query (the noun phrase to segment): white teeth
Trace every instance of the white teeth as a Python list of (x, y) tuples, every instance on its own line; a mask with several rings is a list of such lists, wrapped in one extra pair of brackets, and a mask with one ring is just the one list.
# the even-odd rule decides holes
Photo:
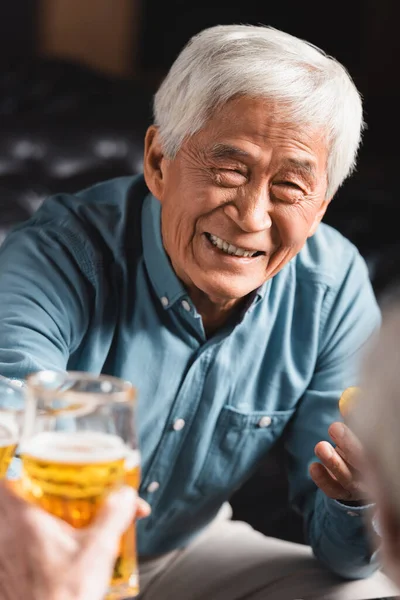
[(252, 257), (257, 251), (252, 252), (236, 246), (227, 242), (216, 236), (210, 233), (209, 237), (210, 241), (217, 247), (227, 253), (231, 255), (247, 257)]
[(213, 244), (217, 246), (218, 248), (223, 249), (223, 243), (224, 243), (222, 239), (218, 238), (217, 237), (212, 235), (211, 238), (211, 242), (212, 240)]

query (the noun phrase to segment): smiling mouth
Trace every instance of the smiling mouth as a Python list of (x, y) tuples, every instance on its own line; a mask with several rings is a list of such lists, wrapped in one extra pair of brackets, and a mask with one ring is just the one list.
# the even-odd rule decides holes
[(212, 245), (220, 250), (225, 253), (229, 255), (241, 258), (253, 258), (258, 256), (265, 255), (265, 252), (256, 250), (251, 250), (244, 248), (239, 247), (232, 244), (212, 234), (205, 232), (205, 235)]

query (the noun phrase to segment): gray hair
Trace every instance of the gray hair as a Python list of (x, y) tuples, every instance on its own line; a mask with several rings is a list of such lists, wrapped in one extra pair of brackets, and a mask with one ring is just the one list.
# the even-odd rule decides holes
[(312, 44), (268, 26), (234, 25), (219, 25), (204, 30), (190, 39), (176, 59), (155, 95), (154, 102), (154, 123), (158, 126), (163, 150), (168, 158), (174, 158), (179, 150), (184, 139), (199, 131), (214, 112), (233, 97), (241, 95), (275, 100), (280, 104), (280, 116), (297, 125), (324, 129), (329, 150), (327, 169), (328, 190), (327, 198), (332, 197), (344, 180), (353, 171), (364, 125), (363, 121), (361, 97), (346, 69), (337, 61)]
[(395, 297), (390, 298), (383, 302), (382, 311), (382, 326), (368, 347), (364, 362), (361, 381), (361, 392), (354, 407), (349, 414), (348, 423), (361, 442), (379, 470), (381, 482), (385, 487), (386, 495), (391, 504), (395, 508), (400, 521), (400, 479), (399, 475), (400, 453), (400, 300), (396, 293)]

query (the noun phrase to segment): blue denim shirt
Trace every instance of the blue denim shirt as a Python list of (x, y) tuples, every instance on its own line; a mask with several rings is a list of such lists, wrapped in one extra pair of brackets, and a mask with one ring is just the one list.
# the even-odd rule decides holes
[(207, 340), (199, 314), (173, 271), (163, 247), (160, 229), (161, 208), (140, 177), (112, 179), (72, 196), (62, 194), (49, 198), (30, 220), (10, 234), (0, 250), (0, 374), (21, 380), (28, 373), (42, 368), (79, 370), (110, 374), (132, 381), (138, 390), (137, 422), (143, 463), (140, 493), (152, 506), (152, 516), (138, 523), (138, 542), (140, 555), (159, 554), (186, 544), (209, 523), (224, 502), (247, 479), (280, 436), (284, 435), (292, 504), (305, 516), (309, 541), (317, 557), (335, 572), (351, 579), (368, 575), (378, 567), (371, 554), (361, 515), (365, 508), (349, 508), (327, 497), (315, 487), (308, 474), (308, 465), (315, 460), (313, 449), (318, 440), (328, 439), (327, 428), (338, 417), (338, 399), (344, 387), (356, 384), (359, 360), (367, 340), (379, 324), (380, 316), (364, 262), (355, 247), (332, 228), (322, 224), (300, 253), (268, 282), (252, 294), (240, 316)]

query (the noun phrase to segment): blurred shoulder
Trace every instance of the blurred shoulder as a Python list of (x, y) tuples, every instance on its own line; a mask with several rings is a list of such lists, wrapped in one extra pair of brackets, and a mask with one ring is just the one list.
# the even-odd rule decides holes
[(115, 178), (98, 183), (73, 194), (59, 193), (48, 197), (32, 217), (15, 228), (11, 233), (10, 237), (22, 230), (25, 236), (29, 231), (32, 235), (54, 239), (62, 237), (69, 240), (73, 247), (86, 246), (107, 246), (116, 249), (123, 244), (128, 228), (131, 236), (141, 237), (141, 209), (144, 199), (149, 192), (146, 186), (142, 175)]

